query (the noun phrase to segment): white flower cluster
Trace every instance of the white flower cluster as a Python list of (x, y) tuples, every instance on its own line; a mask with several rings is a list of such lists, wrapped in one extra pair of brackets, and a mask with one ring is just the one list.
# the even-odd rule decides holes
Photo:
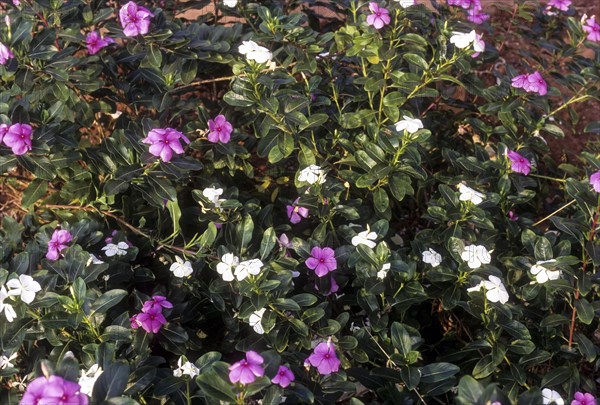
[(243, 41), (238, 50), (240, 54), (245, 55), (248, 60), (254, 61), (258, 63), (265, 63), (271, 61), (273, 56), (271, 52), (267, 48), (260, 46), (254, 41)]
[(182, 377), (183, 375), (187, 375), (191, 378), (193, 378), (200, 374), (199, 368), (190, 362), (185, 359), (185, 363), (182, 355), (177, 362), (178, 368), (173, 371), (173, 375), (176, 377)]
[(479, 268), (483, 264), (489, 264), (491, 261), (491, 255), (485, 247), (481, 245), (472, 245), (465, 247), (461, 254), (461, 258), (466, 261), (468, 265), (471, 269), (475, 269)]
[(326, 179), (326, 175), (323, 169), (319, 166), (312, 164), (300, 171), (298, 178), (299, 182), (300, 181), (306, 182), (312, 185), (316, 183), (321, 184), (325, 183)]
[(202, 195), (208, 199), (216, 208), (220, 207), (222, 202), (227, 200), (220, 198), (224, 191), (222, 188), (208, 187), (203, 190)]
[(550, 280), (557, 280), (561, 274), (561, 270), (551, 270), (541, 265), (556, 262), (556, 259), (551, 259), (549, 260), (541, 261), (537, 261), (536, 264), (532, 265), (530, 271), (536, 278), (537, 283), (541, 284), (545, 283)]
[(0, 313), (4, 312), (6, 318), (10, 323), (15, 319), (17, 315), (12, 305), (8, 303), (4, 302), (8, 297), (19, 297), (21, 301), (27, 304), (32, 303), (35, 298), (37, 292), (41, 291), (41, 287), (39, 283), (34, 280), (32, 276), (21, 274), (17, 278), (13, 278), (7, 281), (5, 286), (0, 287)]
[(481, 290), (481, 287), (485, 289), (486, 298), (492, 302), (499, 302), (503, 304), (508, 302), (509, 296), (508, 292), (503, 284), (501, 279), (495, 276), (490, 275), (487, 280), (482, 281), (477, 285), (473, 287), (467, 289), (468, 292), (472, 292)]
[(411, 134), (416, 132), (420, 129), (424, 128), (423, 124), (421, 120), (412, 118), (407, 116), (403, 116), (403, 120), (400, 121), (395, 124), (395, 129), (399, 132), (405, 130)]
[(355, 246), (359, 246), (357, 245), (363, 244), (367, 246), (372, 249), (375, 248), (376, 244), (374, 241), (377, 237), (377, 233), (371, 231), (367, 224), (367, 230), (360, 233), (352, 238), (351, 243)]
[(94, 364), (86, 371), (82, 371), (82, 374), (77, 383), (81, 386), (80, 392), (89, 396), (93, 395), (92, 394), (93, 388), (95, 383), (98, 378), (103, 372), (102, 368), (98, 364)]
[(235, 277), (240, 282), (250, 275), (258, 275), (263, 267), (263, 262), (259, 259), (252, 259), (240, 262), (238, 257), (231, 253), (226, 253), (221, 258), (221, 262), (217, 264), (217, 272), (220, 274), (224, 281), (233, 281)]
[(109, 243), (100, 250), (104, 251), (106, 256), (108, 257), (117, 256), (123, 256), (127, 254), (127, 250), (129, 247), (128, 243), (121, 241), (123, 242), (118, 242), (117, 244), (111, 243)]
[(181, 257), (175, 256), (176, 262), (172, 263), (169, 270), (177, 277), (181, 278), (188, 277), (193, 273), (193, 269), (191, 263), (188, 261), (184, 261)]
[(248, 321), (250, 325), (254, 330), (257, 334), (264, 334), (264, 330), (261, 323), (262, 321), (263, 316), (266, 310), (267, 309), (263, 308), (261, 309), (253, 312), (250, 316)]

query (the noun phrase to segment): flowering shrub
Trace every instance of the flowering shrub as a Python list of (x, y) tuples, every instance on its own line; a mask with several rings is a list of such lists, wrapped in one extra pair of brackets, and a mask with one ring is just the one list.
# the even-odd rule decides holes
[[(600, 134), (600, 121), (579, 122), (578, 103), (600, 101), (600, 27), (594, 17), (577, 15), (570, 1), (517, 2), (507, 16), (476, 0), (360, 2), (345, 0), (327, 3), (335, 17), (319, 15), (313, 1), (216, 1), (214, 12), (191, 21), (180, 14), (182, 5), (199, 8), (207, 2), (18, 1), (2, 5), (0, 36), (0, 164), (3, 208), (0, 234), (0, 403), (137, 404), (297, 403), (596, 404), (599, 376), (598, 300), (600, 157), (586, 150), (575, 163), (553, 161), (549, 139), (578, 131)], [(515, 36), (532, 49), (510, 50), (507, 37)]]

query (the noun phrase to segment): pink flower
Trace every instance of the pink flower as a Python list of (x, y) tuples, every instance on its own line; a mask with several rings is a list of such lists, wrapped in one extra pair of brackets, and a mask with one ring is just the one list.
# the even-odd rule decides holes
[(264, 376), (264, 370), (261, 366), (264, 361), (263, 357), (254, 351), (248, 351), (246, 354), (246, 359), (238, 361), (229, 367), (229, 378), (232, 384), (239, 382), (244, 385), (249, 384), (255, 381), (256, 377), (260, 377)]
[(314, 349), (312, 354), (306, 359), (313, 367), (317, 367), (320, 374), (324, 375), (328, 375), (339, 370), (339, 367), (341, 363), (337, 357), (334, 346), (331, 342), (331, 337), (327, 342), (319, 343)]
[(48, 378), (42, 376), (37, 378), (27, 385), (27, 389), (21, 400), (20, 405), (44, 404), (83, 405), (88, 405), (88, 399), (87, 395), (80, 393), (81, 386), (74, 382), (66, 380), (59, 376), (53, 375)]
[(219, 115), (213, 120), (209, 120), (208, 123), (209, 129), (208, 140), (211, 142), (216, 143), (220, 141), (223, 143), (229, 142), (231, 134), (233, 130), (231, 123), (229, 123), (224, 115)]
[(512, 87), (517, 88), (522, 88), (526, 90), (526, 89), (528, 85), (528, 74), (523, 74), (517, 76), (512, 79)]
[(307, 218), (310, 211), (306, 208), (298, 206), (297, 204), (300, 198), (297, 198), (292, 205), (287, 205), (287, 214), (289, 219), (291, 223), (296, 224), (300, 222), (302, 218)]
[(0, 124), (0, 143), (2, 143), (3, 138), (6, 133), (8, 132), (9, 126), (6, 124)]
[(154, 16), (149, 10), (141, 6), (139, 6), (132, 1), (130, 1), (122, 7), (119, 12), (120, 19), (123, 29), (123, 33), (127, 36), (135, 36), (139, 34), (144, 35), (149, 32), (150, 18)]
[(475, 33), (473, 44), (473, 47), (476, 52), (471, 55), (472, 58), (475, 58), (480, 55), (480, 53), (484, 51), (485, 49), (485, 43), (482, 38), (482, 34)]
[(468, 10), (467, 20), (474, 23), (475, 24), (481, 24), (489, 19), (490, 15), (482, 12), (482, 7), (472, 7), (472, 8)]
[(574, 396), (574, 400), (571, 403), (571, 405), (597, 405), (597, 401), (593, 395), (588, 393), (576, 392)]
[(509, 220), (513, 221), (517, 221), (519, 218), (519, 216), (513, 211), (511, 209), (508, 213)]
[(322, 248), (317, 247), (313, 247), (311, 251), (311, 257), (308, 258), (305, 263), (307, 267), (315, 271), (315, 273), (318, 277), (322, 277), (328, 274), (328, 273), (337, 269), (337, 263), (334, 250), (328, 247)]
[(140, 326), (148, 333), (157, 333), (163, 325), (167, 322), (165, 317), (160, 312), (156, 312), (151, 312), (145, 313), (143, 312), (135, 315), (135, 320), (132, 322), (130, 317), (130, 321), (133, 326), (134, 322)]
[(368, 25), (372, 25), (374, 28), (378, 30), (389, 24), (391, 20), (389, 15), (389, 11), (383, 7), (379, 7), (377, 3), (373, 2), (369, 2), (369, 10), (373, 13), (368, 16), (366, 21)]
[(69, 231), (65, 230), (55, 229), (52, 236), (48, 244), (48, 248), (46, 256), (47, 260), (57, 260), (60, 256), (61, 252), (68, 247), (68, 243), (72, 241), (73, 238)]
[(189, 139), (182, 133), (172, 128), (161, 129), (161, 128), (152, 129), (152, 130), (148, 134), (148, 136), (141, 141), (144, 143), (150, 144), (149, 152), (153, 155), (161, 158), (165, 162), (169, 162), (173, 156), (173, 152), (180, 154), (185, 152), (179, 141), (180, 138), (188, 144), (190, 143)]
[(538, 71), (537, 71), (532, 74), (528, 76), (528, 87), (526, 90), (529, 92), (536, 92), (542, 96), (547, 94), (547, 84)]
[(595, 16), (590, 17), (592, 18), (587, 19), (585, 24), (582, 26), (583, 30), (587, 32), (588, 33), (587, 38), (589, 41), (596, 42), (600, 42), (600, 26), (595, 20)]
[(280, 385), (282, 388), (286, 388), (291, 382), (295, 380), (295, 376), (294, 375), (290, 369), (284, 366), (280, 366), (276, 375), (271, 381), (272, 381), (272, 383)]
[(173, 308), (173, 304), (168, 301), (165, 296), (155, 295), (149, 300), (144, 303), (142, 307), (142, 312), (147, 313), (151, 313), (162, 312), (162, 308)]
[(531, 164), (529, 160), (528, 160), (523, 156), (517, 152), (509, 150), (508, 153), (508, 157), (511, 163), (511, 168), (514, 172), (521, 173), (527, 176), (530, 172)]
[(86, 44), (89, 54), (93, 55), (100, 51), (103, 48), (115, 42), (112, 38), (108, 37), (103, 38), (100, 34), (95, 31), (91, 31), (93, 32), (88, 33), (86, 37)]
[(595, 191), (599, 193), (600, 193), (600, 171), (597, 171), (591, 175), (589, 179), (590, 183)]
[(548, 5), (563, 11), (567, 11), (572, 2), (571, 0), (549, 0)]
[(141, 325), (141, 323), (137, 318), (139, 314), (136, 314), (129, 318), (130, 322), (130, 327), (133, 329), (138, 329)]
[(10, 59), (14, 58), (14, 54), (11, 52), (9, 48), (0, 42), (0, 63), (1, 65), (5, 65), (9, 59)]
[(14, 124), (9, 127), (7, 132), (4, 137), (3, 141), (6, 146), (10, 147), (15, 155), (23, 155), (28, 151), (32, 149), (32, 143), (31, 139), (32, 135), (32, 129), (31, 125), (18, 123), (19, 124)]

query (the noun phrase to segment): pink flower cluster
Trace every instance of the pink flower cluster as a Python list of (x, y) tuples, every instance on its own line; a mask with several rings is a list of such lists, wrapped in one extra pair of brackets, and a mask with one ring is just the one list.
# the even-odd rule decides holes
[(19, 404), (21, 405), (42, 404), (57, 404), (80, 405), (87, 405), (89, 401), (87, 395), (80, 392), (81, 386), (74, 382), (66, 380), (59, 376), (53, 375), (47, 378), (44, 376), (39, 377), (30, 382)]
[(288, 218), (292, 224), (296, 224), (300, 222), (303, 218), (307, 218), (309, 214), (309, 210), (307, 208), (303, 207), (297, 205), (300, 199), (301, 198), (296, 198), (292, 205), (288, 205), (286, 206)]
[(590, 184), (596, 192), (600, 193), (600, 171), (596, 171), (596, 172), (590, 175), (589, 180)]
[(481, 24), (489, 19), (489, 14), (483, 13), (483, 8), (480, 0), (448, 0), (448, 5), (461, 7), (467, 10), (467, 19), (471, 22), (477, 24)]
[(600, 42), (600, 24), (596, 23), (595, 16), (590, 17), (592, 18), (587, 19), (585, 23), (582, 27), (584, 31), (588, 34), (587, 36), (587, 40), (594, 42)]
[(150, 24), (150, 18), (154, 16), (149, 10), (144, 7), (138, 5), (132, 1), (130, 1), (120, 9), (119, 14), (121, 25), (125, 36), (131, 37), (139, 34), (144, 35), (148, 33)]
[(264, 362), (264, 358), (254, 351), (248, 351), (246, 354), (246, 358), (235, 363), (229, 367), (229, 378), (232, 383), (236, 383), (238, 382), (244, 385), (249, 384), (255, 381), (256, 377), (260, 377), (264, 376), (264, 368), (261, 366)]
[(137, 329), (141, 326), (147, 333), (157, 333), (163, 325), (167, 323), (166, 319), (162, 313), (163, 308), (173, 308), (173, 305), (163, 296), (156, 295), (152, 297), (152, 299), (145, 302), (142, 307), (142, 312), (135, 315), (130, 318), (130, 324), (133, 329)]
[(93, 55), (100, 51), (103, 48), (116, 42), (110, 37), (103, 37), (95, 31), (91, 31), (93, 32), (88, 33), (86, 37), (86, 44), (89, 54)]
[(521, 88), (526, 91), (529, 92), (537, 93), (542, 96), (547, 94), (547, 84), (538, 71), (533, 72), (535, 73), (529, 74), (524, 74), (516, 76), (512, 80), (512, 87), (517, 88)]
[(572, 2), (571, 0), (551, 0), (547, 3), (549, 7), (553, 7), (562, 11), (567, 11)]
[(150, 144), (149, 152), (153, 155), (161, 158), (165, 162), (169, 162), (173, 156), (173, 152), (180, 154), (185, 153), (179, 139), (183, 139), (184, 142), (188, 144), (190, 143), (189, 139), (182, 133), (172, 128), (161, 129), (160, 127), (152, 130), (148, 133), (148, 136), (142, 140), (143, 143)]
[(331, 338), (329, 338), (327, 342), (322, 342), (315, 347), (312, 354), (307, 358), (307, 362), (318, 370), (321, 375), (328, 375), (339, 370), (341, 363), (336, 354), (335, 347), (331, 342)]
[(597, 405), (597, 403), (596, 399), (592, 394), (580, 392), (576, 392), (573, 400), (570, 405)]
[(5, 65), (8, 61), (10, 59), (14, 58), (14, 54), (12, 53), (8, 47), (0, 42), (0, 63), (1, 65)]
[(61, 256), (61, 252), (68, 247), (68, 243), (72, 242), (73, 236), (69, 231), (65, 230), (55, 229), (52, 236), (48, 244), (48, 249), (45, 257), (49, 260), (57, 260)]
[(3, 142), (8, 147), (10, 147), (15, 155), (22, 155), (32, 149), (32, 129), (31, 125), (18, 123), (12, 125), (0, 124), (0, 143)]
[(305, 263), (309, 269), (314, 270), (316, 275), (319, 277), (325, 277), (328, 273), (337, 269), (337, 263), (334, 250), (328, 247), (323, 248), (317, 247), (313, 247), (311, 251), (311, 257), (308, 258)]

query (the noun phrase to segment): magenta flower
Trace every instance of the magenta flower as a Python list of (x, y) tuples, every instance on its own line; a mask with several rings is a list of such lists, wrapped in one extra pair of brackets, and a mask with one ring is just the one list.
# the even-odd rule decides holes
[(376, 29), (378, 30), (389, 24), (391, 20), (389, 15), (389, 11), (385, 8), (381, 7), (375, 2), (369, 2), (369, 10), (373, 13), (368, 16), (366, 20), (368, 25), (372, 25)]
[(45, 257), (49, 260), (57, 260), (60, 256), (61, 252), (68, 247), (68, 243), (72, 241), (73, 238), (69, 231), (56, 229), (53, 233), (52, 237), (48, 243), (48, 250)]
[(6, 133), (8, 132), (9, 126), (6, 124), (0, 124), (0, 143), (2, 143), (3, 138)]
[(173, 308), (173, 304), (168, 301), (165, 296), (156, 295), (149, 300), (145, 302), (142, 307), (142, 312), (147, 313), (153, 313), (162, 312), (162, 308)]
[(600, 193), (600, 171), (598, 171), (590, 175), (590, 183), (595, 191), (599, 193)]
[(535, 71), (534, 73), (528, 76), (528, 87), (526, 90), (529, 92), (536, 92), (543, 97), (547, 92), (547, 84), (538, 71)]
[(131, 317), (130, 319), (131, 325), (134, 321), (138, 326), (140, 326), (148, 333), (157, 333), (163, 325), (167, 323), (166, 318), (162, 314), (162, 313), (157, 310), (150, 312), (143, 312), (135, 315), (135, 320), (131, 322)]
[(100, 51), (103, 48), (115, 42), (112, 38), (108, 37), (103, 38), (100, 34), (95, 31), (91, 31), (93, 32), (88, 33), (86, 37), (86, 44), (89, 54), (93, 55)]
[(467, 11), (467, 20), (474, 23), (478, 25), (481, 24), (489, 19), (489, 14), (485, 13), (482, 12), (482, 8), (480, 7), (473, 7)]
[(289, 218), (291, 223), (296, 224), (300, 222), (302, 218), (307, 218), (310, 211), (306, 208), (298, 206), (297, 204), (300, 198), (297, 198), (292, 205), (286, 205), (288, 218)]
[(272, 383), (280, 385), (282, 388), (286, 388), (291, 382), (295, 380), (295, 377), (291, 370), (285, 366), (280, 366), (276, 375), (271, 381), (272, 381)]
[(508, 213), (509, 220), (513, 221), (517, 221), (519, 218), (519, 217), (515, 211), (511, 210)]
[(517, 76), (512, 79), (512, 84), (511, 82), (512, 87), (517, 88), (522, 88), (526, 90), (526, 89), (528, 85), (528, 74), (523, 74)]
[(4, 137), (3, 141), (6, 146), (10, 147), (15, 155), (23, 155), (28, 151), (32, 149), (32, 143), (31, 139), (32, 135), (32, 129), (31, 125), (18, 123), (10, 126), (7, 132)]
[(305, 263), (307, 267), (315, 271), (315, 273), (318, 277), (322, 277), (326, 275), (330, 272), (336, 270), (337, 266), (337, 263), (334, 250), (328, 247), (322, 248), (317, 247), (313, 247), (311, 251), (311, 257), (308, 258)]
[(232, 133), (233, 129), (232, 125), (227, 120), (225, 116), (220, 114), (213, 120), (208, 121), (209, 130), (208, 139), (211, 142), (215, 143), (219, 142), (225, 143), (229, 142), (231, 133)]
[(152, 130), (148, 134), (148, 136), (141, 141), (144, 143), (150, 144), (149, 152), (153, 155), (161, 158), (165, 162), (170, 162), (174, 152), (178, 154), (185, 153), (179, 139), (181, 139), (188, 144), (190, 143), (189, 139), (182, 133), (172, 128), (161, 129), (161, 128), (152, 129)]
[(238, 361), (229, 367), (229, 378), (232, 384), (239, 382), (244, 385), (249, 384), (255, 381), (256, 377), (260, 377), (264, 376), (264, 370), (261, 366), (265, 360), (256, 351), (248, 351), (246, 354), (246, 359)]
[(341, 363), (337, 357), (334, 346), (329, 338), (329, 341), (318, 344), (314, 349), (312, 354), (306, 360), (314, 367), (316, 367), (321, 375), (328, 375), (339, 370), (339, 367)]
[(0, 42), (0, 63), (1, 65), (5, 65), (9, 59), (10, 59), (14, 58), (14, 54), (12, 53), (8, 47)]
[(77, 405), (88, 405), (88, 396), (80, 392), (81, 386), (74, 382), (66, 380), (61, 377), (53, 375), (48, 378), (41, 376), (32, 381), (28, 386), (21, 400), (20, 405), (46, 404)]
[(574, 400), (571, 403), (571, 405), (597, 405), (597, 401), (593, 395), (588, 393), (576, 392), (574, 396)]
[(583, 30), (587, 32), (588, 33), (587, 38), (589, 41), (596, 42), (600, 42), (600, 25), (596, 22), (595, 17), (595, 16), (590, 17), (592, 18), (587, 19), (585, 24), (582, 26)]
[(549, 0), (548, 5), (563, 11), (567, 11), (572, 2), (571, 0)]
[(154, 15), (147, 9), (138, 5), (132, 1), (129, 1), (128, 3), (121, 7), (119, 13), (121, 24), (123, 28), (123, 32), (127, 37), (135, 36), (139, 34), (144, 35), (148, 33), (150, 24), (150, 19)]
[(511, 163), (511, 168), (514, 172), (521, 173), (527, 176), (530, 172), (531, 164), (529, 160), (528, 160), (523, 156), (517, 152), (509, 150), (508, 153), (508, 157)]
[(138, 329), (141, 325), (141, 323), (137, 318), (139, 314), (136, 314), (129, 318), (130, 322), (130, 327), (133, 329)]

